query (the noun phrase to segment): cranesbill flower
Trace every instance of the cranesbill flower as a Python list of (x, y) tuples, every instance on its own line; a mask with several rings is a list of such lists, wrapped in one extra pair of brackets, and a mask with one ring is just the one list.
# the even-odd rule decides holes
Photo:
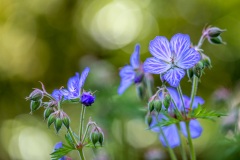
[(180, 81), (184, 76), (185, 74), (185, 70), (186, 70), (193, 67), (201, 58), (200, 54), (195, 50), (196, 49), (191, 48), (191, 43), (190, 38), (188, 35), (179, 33), (173, 36), (169, 42), (167, 38), (163, 36), (158, 36), (150, 42), (149, 49), (150, 53), (154, 56), (152, 57), (147, 59), (143, 64), (144, 72), (147, 72), (155, 74), (160, 74), (163, 81), (167, 81), (172, 87), (176, 87), (179, 85)]
[(142, 68), (142, 66), (140, 60), (140, 46), (138, 43), (135, 47), (135, 49), (131, 56), (130, 61), (130, 65), (127, 65), (123, 67), (120, 71), (119, 76), (120, 74), (121, 80), (120, 85), (118, 89), (118, 93), (119, 95), (123, 94), (126, 89), (131, 85), (134, 83), (137, 84), (142, 82), (144, 75)]
[(77, 72), (74, 77), (69, 78), (67, 85), (67, 89), (61, 89), (61, 92), (67, 100), (75, 99), (79, 98), (80, 99), (81, 94), (81, 90), (83, 86), (88, 74), (90, 70), (87, 66), (83, 71), (81, 75), (81, 77)]
[(61, 101), (63, 96), (62, 92), (60, 91), (62, 90), (56, 89), (52, 92), (51, 96), (57, 101)]
[[(57, 142), (59, 143), (56, 143), (54, 147), (54, 151), (55, 151), (63, 147), (62, 142)], [(64, 156), (59, 159), (60, 160), (67, 160), (67, 158), (68, 157)]]
[[(159, 114), (157, 118), (155, 117), (154, 116), (151, 124), (150, 127), (153, 127), (152, 131), (156, 132), (160, 132), (160, 129), (161, 129), (166, 138), (166, 139), (168, 143), (171, 148), (174, 148), (180, 145), (180, 136), (177, 131), (178, 129), (176, 124), (173, 124), (168, 126), (164, 126), (160, 128), (159, 127), (154, 127), (157, 123), (168, 119), (163, 114)], [(190, 130), (191, 138), (197, 138), (201, 136), (202, 131), (202, 127), (201, 127), (199, 122), (195, 119), (191, 119), (189, 122), (189, 126)], [(180, 97), (174, 88), (167, 88), (168, 91), (174, 101), (180, 112), (184, 112), (184, 109)], [(193, 105), (193, 109), (197, 108), (199, 103), (201, 106), (204, 102), (204, 100), (200, 97), (196, 96), (194, 99)], [(185, 110), (188, 114), (189, 107), (190, 109), (190, 99), (189, 97), (184, 95), (183, 97), (184, 101)], [(183, 135), (186, 137), (188, 136), (186, 128), (186, 123), (183, 121), (180, 122), (180, 127)], [(168, 107), (168, 112), (170, 116), (175, 117), (177, 116), (174, 113), (174, 108), (173, 103), (171, 103), (169, 109)], [(162, 134), (159, 134), (159, 138), (164, 147), (168, 146)]]

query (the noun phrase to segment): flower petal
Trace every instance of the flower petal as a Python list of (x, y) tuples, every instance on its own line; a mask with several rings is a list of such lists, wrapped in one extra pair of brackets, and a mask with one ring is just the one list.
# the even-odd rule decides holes
[[(197, 137), (201, 136), (202, 130), (203, 130), (200, 124), (196, 119), (192, 119), (189, 124), (190, 126), (190, 133), (192, 138), (199, 138)], [(186, 127), (186, 123), (184, 122), (180, 122), (181, 129), (184, 136), (186, 137), (188, 136)]]
[(135, 49), (132, 55), (131, 54), (130, 62), (131, 66), (135, 69), (139, 68), (140, 64), (140, 46), (138, 43), (135, 47)]
[(69, 78), (67, 85), (68, 89), (70, 92), (74, 92), (78, 90), (79, 78), (79, 73), (76, 73), (75, 76)]
[(176, 61), (176, 65), (181, 68), (186, 69), (188, 69), (192, 67), (199, 61), (200, 61), (201, 57), (200, 55), (195, 49), (191, 48), (187, 50), (180, 55), (179, 56), (177, 60)]
[(156, 36), (154, 40), (153, 38), (152, 42), (151, 40), (149, 46), (149, 50), (152, 55), (158, 59), (169, 62), (171, 61), (171, 56), (172, 54), (170, 48), (169, 42), (167, 38), (162, 36)]
[[(178, 133), (177, 128), (175, 124), (170, 125), (165, 127), (162, 127), (162, 130), (170, 147), (173, 148), (174, 148), (180, 145), (180, 138)], [(161, 142), (162, 142), (163, 146), (167, 147), (167, 144), (162, 134), (161, 133), (159, 137)]]
[(128, 79), (131, 80), (129, 79), (133, 80), (135, 75), (135, 71), (134, 70), (131, 66), (127, 65), (128, 66), (125, 66), (120, 70), (119, 75), (122, 79)]
[(90, 68), (86, 67), (83, 71), (80, 78), (79, 83), (79, 90), (82, 88), (84, 84), (90, 70)]
[(190, 38), (187, 34), (183, 34), (180, 33), (176, 34), (171, 38), (170, 43), (171, 50), (173, 51), (174, 55), (175, 58), (178, 59), (180, 59), (177, 57), (181, 56), (182, 53), (189, 49), (191, 44)]
[(177, 87), (179, 85), (180, 81), (184, 76), (185, 75), (185, 71), (183, 69), (177, 68), (173, 68), (169, 70), (163, 75), (163, 79), (167, 81), (172, 87)]
[(193, 109), (198, 107), (198, 104), (203, 105), (205, 101), (204, 100), (204, 99), (198, 96), (195, 96), (193, 103), (193, 107), (192, 105)]
[(165, 72), (171, 68), (171, 65), (159, 59), (152, 57), (150, 58), (149, 58), (144, 62), (143, 66), (144, 72), (156, 74), (161, 74)]
[(56, 89), (51, 93), (53, 94), (51, 94), (53, 98), (57, 101), (58, 101), (62, 100), (62, 96), (63, 96), (60, 90)]
[(127, 88), (132, 84), (133, 84), (133, 80), (123, 79), (120, 84), (120, 85), (118, 89), (118, 94), (121, 95), (122, 95)]

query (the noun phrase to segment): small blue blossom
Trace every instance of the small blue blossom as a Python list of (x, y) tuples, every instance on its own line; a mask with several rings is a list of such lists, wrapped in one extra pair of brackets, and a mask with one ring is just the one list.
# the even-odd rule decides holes
[[(177, 131), (177, 127), (176, 124), (171, 124), (173, 125), (165, 126), (161, 127), (162, 130), (167, 140), (170, 147), (174, 148), (180, 145), (180, 136)], [(200, 137), (203, 129), (201, 127), (199, 122), (195, 119), (191, 119), (189, 123), (191, 138), (196, 138)], [(175, 89), (171, 88), (167, 88), (168, 91), (179, 110), (180, 112), (184, 112), (184, 109), (180, 97)], [(154, 116), (150, 126), (154, 132), (160, 132), (160, 128), (158, 127), (152, 127), (157, 124), (157, 121), (162, 121), (168, 119), (163, 114), (159, 114), (158, 116), (158, 120)], [(201, 106), (204, 102), (204, 100), (200, 97), (196, 96), (194, 99), (193, 105), (193, 109), (197, 108), (199, 103)], [(190, 99), (189, 97), (184, 95), (183, 98), (184, 100), (185, 110), (188, 114), (188, 112), (190, 108)], [(186, 123), (183, 121), (181, 122), (180, 123), (180, 127), (182, 132), (185, 137), (187, 137)], [(172, 102), (171, 103), (168, 109), (169, 116), (176, 117), (174, 113), (174, 106)], [(161, 135), (160, 133), (159, 138), (162, 144), (163, 144), (166, 148), (167, 144), (162, 134)], [(162, 94), (160, 94), (160, 99), (162, 96)]]
[(143, 65), (144, 71), (145, 72), (156, 74), (160, 74), (163, 81), (167, 81), (172, 87), (176, 87), (179, 85), (180, 81), (184, 76), (185, 74), (185, 70), (186, 70), (193, 67), (201, 58), (200, 54), (195, 50), (196, 49), (191, 48), (191, 43), (190, 38), (188, 35), (179, 33), (173, 36), (169, 42), (167, 38), (163, 36), (158, 36), (150, 42), (149, 49), (150, 53), (154, 56), (150, 58), (149, 58), (145, 61)]
[(81, 94), (81, 90), (83, 86), (88, 74), (90, 70), (87, 66), (83, 71), (81, 75), (81, 77), (79, 73), (76, 73), (74, 77), (69, 78), (67, 85), (67, 89), (62, 89), (60, 90), (62, 94), (65, 98), (66, 99), (68, 100), (75, 99), (79, 98), (80, 99)]
[(93, 104), (95, 100), (95, 96), (90, 92), (83, 92), (83, 94), (81, 96), (81, 103), (86, 106), (91, 106), (92, 104), (92, 102)]
[[(57, 142), (59, 143), (56, 143), (54, 147), (54, 151), (55, 151), (63, 147), (62, 142)], [(64, 156), (59, 159), (60, 160), (67, 160), (67, 158), (68, 157)]]
[(61, 101), (63, 96), (62, 92), (60, 91), (62, 90), (56, 89), (52, 92), (51, 96), (57, 101)]
[(126, 89), (131, 85), (134, 83), (137, 84), (142, 82), (144, 75), (144, 71), (143, 73), (142, 66), (140, 60), (140, 46), (138, 43), (135, 47), (135, 49), (131, 56), (130, 61), (130, 65), (127, 65), (123, 67), (120, 71), (119, 76), (120, 74), (121, 80), (120, 85), (118, 89), (118, 93), (119, 95), (123, 94)]

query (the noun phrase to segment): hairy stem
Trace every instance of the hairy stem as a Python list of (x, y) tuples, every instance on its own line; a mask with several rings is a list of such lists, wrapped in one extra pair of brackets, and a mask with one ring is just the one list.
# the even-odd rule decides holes
[(191, 159), (192, 160), (196, 160), (196, 157), (193, 145), (192, 140), (190, 133), (190, 128), (189, 123), (188, 121), (186, 125), (188, 136), (188, 142), (190, 151)]
[(80, 120), (79, 133), (79, 137), (81, 144), (82, 142), (82, 137), (83, 131), (84, 117), (86, 108), (83, 104), (82, 106), (81, 115), (80, 116)]
[(192, 109), (195, 96), (196, 96), (198, 85), (198, 78), (195, 74), (193, 77), (192, 88), (191, 93), (190, 108), (190, 117), (191, 115)]

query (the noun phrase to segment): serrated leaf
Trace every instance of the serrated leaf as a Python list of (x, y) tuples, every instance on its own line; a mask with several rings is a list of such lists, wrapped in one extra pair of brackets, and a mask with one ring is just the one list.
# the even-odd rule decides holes
[(201, 107), (201, 105), (197, 105), (199, 106), (195, 109), (193, 111), (191, 115), (191, 118), (200, 118), (205, 119), (214, 120), (214, 118), (224, 116), (225, 116), (227, 115), (223, 113), (219, 113), (215, 111), (207, 111), (206, 108)]
[(172, 117), (166, 113), (163, 114), (167, 117), (166, 119), (162, 118), (161, 120), (157, 122), (157, 124), (149, 128), (150, 129), (157, 127), (170, 126), (168, 125), (176, 124), (180, 122), (181, 121)]
[(51, 159), (53, 160), (57, 160), (61, 158), (70, 152), (70, 151), (75, 150), (76, 150), (76, 149), (69, 146), (63, 144), (62, 147), (56, 150), (49, 155), (51, 155)]

